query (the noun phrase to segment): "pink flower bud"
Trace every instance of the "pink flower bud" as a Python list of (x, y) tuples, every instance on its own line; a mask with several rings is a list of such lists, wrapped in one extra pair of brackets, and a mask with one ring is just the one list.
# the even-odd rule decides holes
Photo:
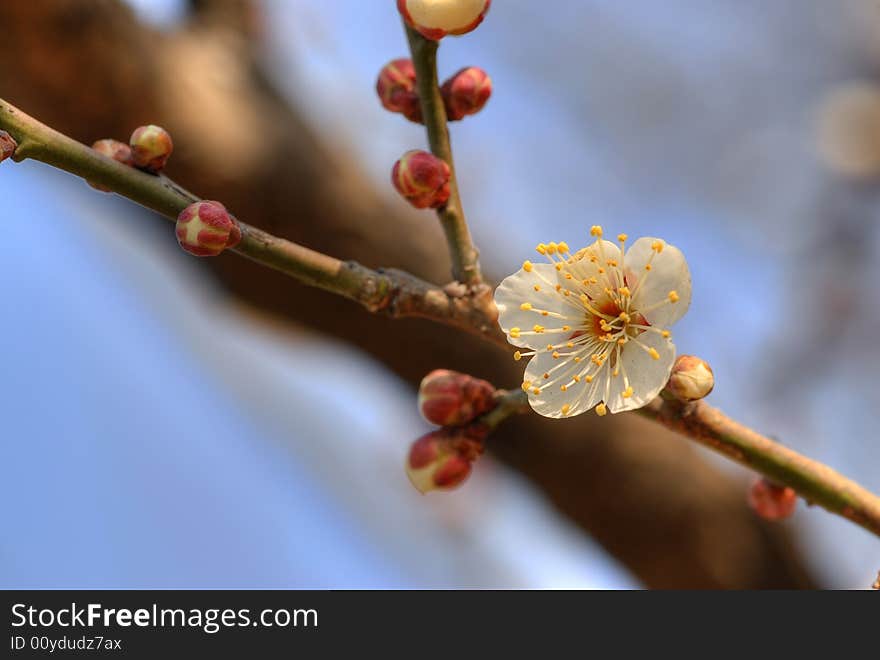
[(422, 415), (428, 422), (441, 426), (459, 426), (469, 423), (477, 417), (491, 410), (495, 405), (494, 394), (496, 389), (488, 382), (471, 376), (450, 370), (438, 369), (425, 376), (421, 383), (419, 391), (419, 409)]
[(411, 446), (406, 465), (407, 474), (414, 487), (422, 493), (440, 489), (452, 489), (463, 483), (470, 473), (473, 463), (483, 450), (483, 443), (486, 433), (480, 426), (468, 428), (442, 428), (422, 436)]
[(485, 71), (478, 67), (468, 67), (459, 71), (442, 85), (441, 90), (447, 114), (448, 120), (459, 120), (466, 116), (475, 114), (483, 108), (491, 96), (492, 90), (492, 80)]
[(417, 208), (437, 208), (443, 206), (449, 198), (450, 192), (449, 186), (450, 168), (444, 161), (425, 151), (415, 150), (406, 153), (395, 164), (392, 173), (392, 183), (401, 195)]
[(18, 145), (12, 136), (7, 131), (0, 130), (0, 163), (13, 156)]
[[(101, 154), (107, 157), (129, 166), (133, 166), (132, 150), (129, 145), (113, 139), (104, 139), (96, 141), (92, 146), (92, 149)], [(89, 181), (88, 184), (97, 190), (104, 192), (110, 192), (110, 189), (98, 184)]]
[(416, 73), (411, 59), (401, 58), (392, 61), (385, 65), (380, 72), (376, 86), (377, 93), (384, 108), (392, 112), (403, 114), (409, 120), (420, 124), (422, 120), (420, 101), (416, 89)]
[(176, 225), (176, 236), (181, 247), (186, 251), (196, 256), (215, 256), (221, 253), (224, 249), (234, 247), (241, 239), (241, 229), (221, 203), (214, 201), (201, 201), (190, 205), (179, 214)]
[(489, 9), (492, 0), (397, 0), (398, 9), (408, 25), (429, 39), (438, 40), (449, 34), (458, 35), (472, 31), (481, 23)]
[(681, 355), (676, 360), (665, 390), (680, 401), (687, 402), (695, 401), (705, 397), (714, 389), (714, 376), (711, 367), (703, 360), (697, 357), (688, 355)]
[(775, 484), (762, 477), (760, 477), (753, 482), (748, 492), (748, 503), (755, 513), (766, 520), (777, 521), (790, 517), (796, 508), (797, 496), (793, 489)]
[(152, 173), (159, 173), (164, 167), (173, 150), (173, 142), (169, 133), (164, 129), (155, 125), (149, 125), (136, 128), (130, 139), (134, 165), (139, 168)]

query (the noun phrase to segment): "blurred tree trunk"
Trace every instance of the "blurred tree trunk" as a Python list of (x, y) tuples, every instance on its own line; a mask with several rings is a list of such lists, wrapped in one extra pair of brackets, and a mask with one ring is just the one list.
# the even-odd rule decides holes
[[(177, 146), (168, 174), (204, 197), (219, 199), (248, 222), (344, 259), (355, 259), (368, 265), (401, 267), (437, 282), (448, 280), (449, 266), (439, 228), (374, 188), (347, 155), (346, 146), (318, 136), (267, 79), (258, 62), (259, 14), (248, 0), (192, 0), (190, 20), (175, 33), (161, 34), (141, 24), (119, 0), (31, 0), (1, 3), (0, 95), (51, 125), (87, 143), (104, 136), (125, 139), (136, 124), (159, 123), (170, 130)], [(813, 584), (785, 529), (756, 520), (744, 505), (744, 484), (715, 469), (686, 441), (633, 416), (600, 419), (587, 415), (562, 424), (529, 415), (508, 424), (490, 442), (495, 455), (530, 478), (564, 514), (594, 537), (648, 586), (664, 588), (800, 588)], [(458, 368), (507, 386), (520, 381), (522, 368), (497, 348), (424, 321), (391, 321), (372, 316), (347, 301), (311, 289), (243, 259), (227, 257), (205, 263), (231, 292), (257, 307), (357, 345), (414, 385), (432, 367)], [(369, 89), (364, 90), (364, 103), (374, 102)], [(402, 453), (409, 439), (400, 438)]]

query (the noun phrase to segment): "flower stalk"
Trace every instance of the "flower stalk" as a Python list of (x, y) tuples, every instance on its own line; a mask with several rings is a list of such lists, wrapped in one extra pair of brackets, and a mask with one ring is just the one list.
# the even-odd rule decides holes
[(437, 67), (438, 42), (427, 39), (410, 27), (405, 26), (413, 63), (416, 69), (417, 87), (422, 113), (422, 119), (425, 126), (431, 151), (434, 155), (447, 163), (450, 169), (449, 187), (450, 195), (446, 204), (436, 210), (445, 234), (452, 262), (452, 274), (454, 279), (468, 285), (479, 285), (482, 281), (477, 250), (473, 243), (463, 210), (458, 187), (448, 127), (448, 121), (440, 88)]

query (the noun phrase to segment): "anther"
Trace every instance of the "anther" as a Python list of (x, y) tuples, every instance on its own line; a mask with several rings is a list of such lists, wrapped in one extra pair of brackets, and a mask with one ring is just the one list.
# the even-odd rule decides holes
[(533, 270), (533, 263), (527, 260), (523, 262), (523, 269), (527, 272), (532, 272)]
[(531, 303), (526, 302), (521, 304), (520, 309), (523, 311), (529, 311), (533, 308), (532, 307)]
[(596, 225), (592, 226), (590, 231), (591, 235), (597, 237), (601, 237), (603, 234), (603, 230), (601, 226), (599, 225)]
[(622, 396), (624, 398), (630, 398), (633, 394), (633, 390), (632, 386), (629, 386), (623, 391)]
[(679, 296), (677, 292), (673, 290), (669, 292), (668, 296), (669, 300), (673, 303), (678, 302), (679, 298)]
[(607, 408), (605, 404), (603, 403), (599, 403), (595, 408), (595, 410), (598, 416), (605, 416), (607, 413)]
[(520, 351), (516, 351), (515, 353), (514, 351), (513, 357), (515, 361), (519, 361), (522, 359), (522, 355)]

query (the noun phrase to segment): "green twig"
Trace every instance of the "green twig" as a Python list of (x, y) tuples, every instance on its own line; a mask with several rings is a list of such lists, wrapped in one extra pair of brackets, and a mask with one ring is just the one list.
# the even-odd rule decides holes
[(412, 58), (416, 73), (423, 120), (427, 131), (430, 148), (433, 154), (447, 163), (450, 168), (450, 196), (448, 202), (437, 211), (446, 236), (451, 258), (454, 279), (469, 285), (479, 285), (482, 280), (477, 250), (473, 244), (462, 206), (457, 181), (446, 112), (439, 86), (437, 63), (438, 42), (427, 39), (411, 28), (405, 26)]

